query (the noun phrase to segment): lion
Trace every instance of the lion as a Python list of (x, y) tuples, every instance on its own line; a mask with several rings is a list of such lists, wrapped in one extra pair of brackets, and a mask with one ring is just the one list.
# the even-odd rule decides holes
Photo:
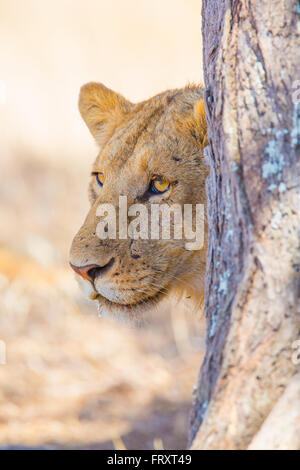
[[(119, 208), (120, 196), (126, 196), (128, 205), (142, 203), (150, 212), (150, 206), (156, 204), (178, 205), (182, 207), (186, 204), (206, 204), (205, 182), (208, 172), (204, 159), (203, 152), (207, 137), (207, 130), (202, 87), (192, 84), (180, 89), (168, 90), (136, 105), (100, 83), (91, 82), (80, 88), (79, 109), (82, 117), (99, 147), (99, 152), (92, 169), (89, 190), (90, 209), (82, 226), (74, 238), (71, 247), (69, 261), (89, 299), (96, 300), (103, 311), (116, 316), (123, 315), (134, 319), (167, 296), (173, 295), (190, 297), (196, 309), (203, 302), (206, 259), (206, 221), (204, 225), (204, 242), (201, 249), (193, 250), (187, 249), (185, 238), (155, 239), (121, 236), (117, 226), (115, 238), (98, 237), (97, 227), (102, 217), (98, 212), (100, 205), (109, 204)], [(174, 216), (170, 223), (173, 234), (175, 228)]]

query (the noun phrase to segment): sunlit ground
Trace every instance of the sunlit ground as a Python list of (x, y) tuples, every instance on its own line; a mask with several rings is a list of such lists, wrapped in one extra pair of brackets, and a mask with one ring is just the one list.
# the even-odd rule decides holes
[(129, 328), (98, 317), (96, 306), (84, 299), (67, 264), (69, 246), (88, 209), (87, 184), (90, 167), (97, 150), (77, 111), (78, 88), (87, 81), (99, 80), (135, 101), (146, 98), (166, 88), (182, 86), (189, 81), (201, 81), (201, 4), (193, 0), (136, 1), (64, 0), (0, 0), (0, 150), (0, 340), (6, 343), (6, 365), (0, 365), (0, 447), (27, 447), (140, 448), (185, 448), (192, 391), (203, 353), (203, 333), (199, 317), (191, 312), (186, 298), (186, 305), (161, 305), (146, 327), (139, 329)]

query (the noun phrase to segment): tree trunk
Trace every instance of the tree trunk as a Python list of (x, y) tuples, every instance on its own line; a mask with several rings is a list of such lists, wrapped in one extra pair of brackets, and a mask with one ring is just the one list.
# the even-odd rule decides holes
[(299, 239), (300, 229), (300, 183), (299, 150), (300, 94), (299, 58), (300, 4), (293, 0), (203, 0), (202, 20), (203, 24), (204, 66), (209, 145), (204, 151), (211, 171), (207, 182), (208, 201), (209, 239), (205, 310), (207, 321), (207, 350), (196, 388), (191, 425), (192, 449), (300, 448), (300, 378), (299, 369), (300, 341), (296, 342), (300, 332), (299, 281), (300, 259)]

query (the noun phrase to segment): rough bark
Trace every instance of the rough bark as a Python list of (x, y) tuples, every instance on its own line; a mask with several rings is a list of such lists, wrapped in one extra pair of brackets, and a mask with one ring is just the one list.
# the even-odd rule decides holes
[[(300, 407), (299, 376), (293, 377), (300, 370), (294, 348), (300, 332), (299, 281), (300, 259), (299, 239), (300, 229), (300, 184), (299, 149), (300, 95), (299, 58), (300, 4), (293, 0), (204, 0), (202, 15), (207, 118), (210, 144), (205, 151), (210, 170), (207, 185), (208, 198), (209, 240), (205, 311), (207, 320), (207, 350), (195, 391), (195, 398), (191, 424), (191, 440), (193, 449), (226, 449), (275, 448), (300, 448), (299, 423)], [(277, 432), (270, 431), (277, 424)]]

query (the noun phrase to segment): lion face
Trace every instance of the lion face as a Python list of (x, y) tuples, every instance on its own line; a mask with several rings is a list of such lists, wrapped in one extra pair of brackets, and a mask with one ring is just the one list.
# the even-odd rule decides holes
[[(89, 190), (91, 207), (84, 223), (74, 238), (70, 253), (70, 263), (90, 297), (97, 300), (107, 311), (133, 313), (151, 305), (172, 290), (193, 292), (201, 296), (201, 282), (205, 269), (205, 246), (200, 250), (187, 250), (185, 238), (152, 239), (150, 222), (143, 238), (124, 236), (120, 223), (120, 200), (126, 200), (127, 208), (135, 204), (143, 204), (145, 217), (150, 218), (152, 205), (164, 204), (169, 207), (175, 204), (182, 208), (187, 204), (205, 204), (205, 180), (207, 172), (203, 157), (203, 148), (206, 136), (205, 116), (201, 89), (193, 86), (180, 90), (168, 91), (139, 104), (134, 104), (100, 84), (90, 83), (81, 88), (79, 106), (82, 116), (101, 149), (93, 166)], [(99, 238), (98, 225), (103, 217), (99, 216), (99, 208), (109, 204), (116, 209), (116, 222), (115, 237)], [(170, 233), (174, 234), (176, 227), (175, 216), (170, 216)], [(126, 223), (134, 219), (130, 214)]]

